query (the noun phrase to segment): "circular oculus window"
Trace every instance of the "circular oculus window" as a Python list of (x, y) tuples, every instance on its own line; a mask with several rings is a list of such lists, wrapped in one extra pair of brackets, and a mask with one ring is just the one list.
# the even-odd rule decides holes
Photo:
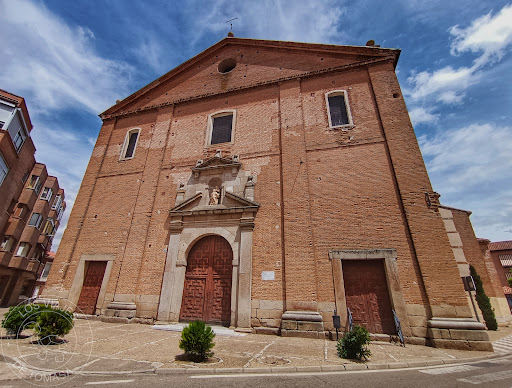
[(218, 66), (218, 70), (219, 72), (224, 74), (229, 72), (233, 70), (236, 66), (236, 62), (235, 59), (231, 58), (229, 58), (220, 62)]

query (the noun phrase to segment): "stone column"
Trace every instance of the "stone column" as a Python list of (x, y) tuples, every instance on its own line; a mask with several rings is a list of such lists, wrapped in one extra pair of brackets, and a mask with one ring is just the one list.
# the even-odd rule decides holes
[(252, 331), (251, 326), (251, 294), (252, 272), (252, 248), (253, 240), (254, 218), (252, 214), (243, 214), (240, 223), (241, 236), (240, 241), (239, 277), (238, 282), (238, 311), (236, 324), (237, 328), (236, 331)]
[(167, 253), (160, 298), (157, 319), (163, 321), (176, 320), (174, 317), (170, 319), (170, 315), (172, 307), (172, 302), (175, 298), (173, 294), (176, 275), (176, 265), (178, 258), (179, 246), (181, 234), (183, 227), (183, 223), (181, 220), (171, 221), (170, 228), (170, 238)]

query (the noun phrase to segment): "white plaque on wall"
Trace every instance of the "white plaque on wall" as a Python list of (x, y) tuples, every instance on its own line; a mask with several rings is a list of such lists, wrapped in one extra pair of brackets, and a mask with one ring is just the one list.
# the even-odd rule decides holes
[(261, 276), (263, 281), (264, 280), (275, 280), (275, 272), (273, 271), (262, 271)]

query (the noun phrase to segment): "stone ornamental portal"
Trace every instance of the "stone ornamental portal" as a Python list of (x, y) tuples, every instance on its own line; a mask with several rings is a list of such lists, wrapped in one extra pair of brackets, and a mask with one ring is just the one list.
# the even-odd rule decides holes
[(205, 161), (198, 161), (188, 182), (180, 184), (176, 200), (177, 206), (170, 210), (170, 235), (158, 314), (158, 319), (164, 321), (188, 321), (197, 319), (224, 324), (242, 331), (252, 331), (251, 326), (252, 253), (254, 220), (259, 204), (253, 202), (255, 179), (242, 169), (237, 155), (224, 159), (219, 151), (215, 156)]

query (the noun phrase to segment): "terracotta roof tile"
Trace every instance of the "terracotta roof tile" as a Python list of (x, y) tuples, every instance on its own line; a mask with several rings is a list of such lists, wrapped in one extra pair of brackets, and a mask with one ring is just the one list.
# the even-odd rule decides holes
[(508, 240), (510, 241), (491, 242), (489, 245), (490, 251), (510, 250), (512, 250), (512, 240)]

